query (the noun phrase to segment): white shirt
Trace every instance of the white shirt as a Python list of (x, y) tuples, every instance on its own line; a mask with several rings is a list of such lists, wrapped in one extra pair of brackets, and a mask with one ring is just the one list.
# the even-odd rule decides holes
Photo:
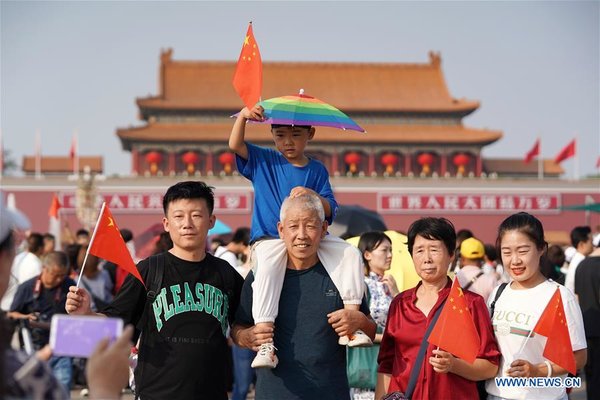
[(575, 274), (576, 270), (579, 264), (586, 256), (578, 252), (577, 251), (571, 260), (568, 268), (565, 279), (565, 287), (569, 288), (574, 294)]
[(18, 286), (24, 282), (37, 276), (41, 273), (42, 267), (42, 261), (34, 254), (26, 251), (17, 255), (13, 261), (8, 287), (0, 303), (0, 307), (2, 310), (9, 311), (11, 305)]
[[(574, 294), (563, 286), (548, 280), (531, 289), (513, 290), (509, 284), (502, 293), (496, 303), (492, 322), (501, 354), (501, 358), (497, 377), (507, 377), (506, 373), (530, 331), (534, 328), (558, 286), (560, 290), (567, 321), (572, 350), (575, 351), (587, 348), (582, 315), (581, 311)], [(497, 387), (492, 378), (486, 382), (486, 389), (489, 394), (506, 399), (559, 399), (565, 397), (565, 388), (550, 388)], [(545, 360), (543, 353), (547, 338), (534, 333), (527, 341), (520, 358), (536, 364), (541, 363)], [(493, 300), (497, 289), (495, 289), (488, 300), (488, 307)]]
[[(491, 274), (484, 273), (473, 282), (468, 289), (469, 290), (482, 296), (486, 302), (490, 294), (497, 285), (497, 280), (495, 276), (495, 271)], [(463, 288), (483, 271), (480, 267), (469, 265), (471, 266), (463, 266), (456, 275), (460, 284)]]

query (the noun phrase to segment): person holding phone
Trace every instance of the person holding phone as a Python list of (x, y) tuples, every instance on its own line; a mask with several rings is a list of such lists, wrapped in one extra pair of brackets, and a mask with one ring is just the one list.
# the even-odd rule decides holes
[[(40, 350), (49, 343), (50, 333), (50, 320), (54, 314), (64, 314), (66, 298), (69, 288), (75, 283), (67, 276), (69, 269), (67, 255), (61, 251), (54, 251), (44, 256), (42, 262), (43, 266), (41, 274), (21, 284), (18, 288), (7, 316), (11, 319), (25, 321), (27, 327), (31, 333), (32, 342), (34, 350)], [(52, 355), (48, 362), (58, 380), (63, 384), (66, 390), (70, 390), (72, 377), (72, 358)]]
[[(227, 388), (226, 375), (228, 347), (225, 334), (238, 306), (243, 279), (230, 264), (206, 252), (206, 242), (208, 231), (215, 223), (213, 190), (203, 182), (197, 181), (178, 182), (168, 189), (163, 199), (164, 218), (163, 225), (173, 241), (173, 247), (168, 251), (140, 262), (138, 267), (146, 286), (132, 276), (128, 276), (116, 297), (99, 315), (122, 318), (125, 322), (140, 326), (142, 331), (135, 374), (136, 395), (145, 400), (160, 399), (181, 399), (202, 398), (220, 400), (227, 400)], [(91, 296), (85, 289), (71, 286), (66, 305), (66, 309), (69, 314), (93, 315), (90, 305)], [(156, 294), (155, 300), (148, 300), (147, 288)], [(157, 277), (161, 287), (152, 287)]]

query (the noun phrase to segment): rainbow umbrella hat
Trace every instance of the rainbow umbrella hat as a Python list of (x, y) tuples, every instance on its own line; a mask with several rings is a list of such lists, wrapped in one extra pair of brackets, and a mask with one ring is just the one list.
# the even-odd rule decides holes
[(273, 98), (262, 101), (260, 104), (264, 109), (265, 118), (264, 123), (287, 125), (323, 126), (337, 128), (345, 130), (353, 130), (361, 132), (367, 132), (345, 114), (336, 108), (316, 98), (304, 94), (304, 90), (302, 88), (298, 95), (291, 95)]

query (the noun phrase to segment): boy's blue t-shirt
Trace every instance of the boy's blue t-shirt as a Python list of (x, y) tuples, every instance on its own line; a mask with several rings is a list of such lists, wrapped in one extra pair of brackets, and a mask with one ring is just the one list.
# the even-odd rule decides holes
[(254, 204), (251, 228), (251, 241), (264, 237), (278, 237), (277, 225), (281, 205), (292, 189), (297, 186), (302, 186), (313, 190), (318, 194), (328, 200), (332, 211), (331, 218), (327, 218), (330, 225), (338, 208), (329, 180), (329, 174), (325, 166), (317, 160), (312, 159), (303, 167), (292, 166), (281, 153), (273, 149), (265, 148), (246, 142), (248, 153), (248, 159), (246, 160), (236, 155), (236, 163), (239, 173), (252, 182), (254, 190)]

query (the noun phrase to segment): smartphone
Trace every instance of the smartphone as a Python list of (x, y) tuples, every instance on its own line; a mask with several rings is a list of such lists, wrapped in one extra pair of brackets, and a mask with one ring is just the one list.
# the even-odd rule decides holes
[(109, 338), (110, 342), (115, 341), (117, 337), (121, 335), (123, 330), (123, 321), (118, 318), (112, 318), (96, 316), (74, 316), (63, 314), (55, 314), (52, 318), (51, 322), (50, 337), (50, 346), (54, 355), (84, 358), (88, 358), (95, 349), (99, 341), (105, 338)]

